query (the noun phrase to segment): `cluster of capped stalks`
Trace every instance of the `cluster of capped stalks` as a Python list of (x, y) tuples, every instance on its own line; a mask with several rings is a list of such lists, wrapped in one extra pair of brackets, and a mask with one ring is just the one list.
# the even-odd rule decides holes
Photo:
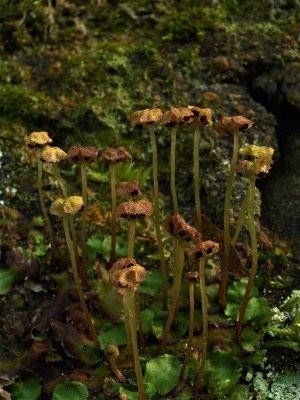
[[(139, 351), (143, 351), (145, 345), (137, 287), (145, 280), (146, 269), (138, 264), (134, 255), (135, 232), (136, 222), (154, 214), (157, 242), (162, 274), (162, 309), (167, 310), (170, 303), (169, 312), (161, 342), (161, 354), (166, 352), (169, 333), (176, 316), (184, 268), (185, 253), (195, 268), (186, 274), (189, 284), (190, 297), (189, 332), (188, 347), (180, 376), (181, 380), (192, 351), (194, 320), (194, 283), (200, 283), (203, 318), (203, 335), (201, 361), (198, 378), (192, 395), (196, 397), (203, 379), (207, 350), (208, 325), (207, 302), (205, 280), (205, 270), (208, 260), (221, 250), (221, 279), (218, 296), (221, 305), (225, 307), (229, 277), (230, 255), (230, 246), (235, 245), (242, 226), (246, 222), (251, 237), (252, 251), (252, 266), (236, 330), (235, 339), (239, 344), (244, 316), (257, 267), (257, 249), (254, 212), (255, 179), (265, 177), (272, 164), (273, 148), (252, 145), (239, 149), (239, 136), (247, 132), (254, 123), (241, 116), (223, 117), (216, 126), (216, 132), (224, 136), (233, 136), (233, 152), (226, 190), (224, 210), (224, 243), (217, 243), (208, 239), (202, 229), (199, 175), (199, 152), (200, 130), (213, 126), (211, 109), (203, 109), (193, 106), (178, 108), (171, 107), (165, 114), (159, 109), (148, 109), (135, 112), (131, 116), (131, 124), (140, 129), (146, 126), (149, 130), (153, 156), (154, 207), (147, 200), (137, 200), (141, 195), (138, 181), (116, 183), (116, 163), (129, 160), (133, 157), (122, 147), (108, 149), (102, 153), (101, 159), (110, 165), (111, 175), (111, 198), (112, 202), (111, 229), (110, 280), (123, 297), (124, 311), (124, 320), (128, 339), (127, 346), (128, 354), (133, 358), (138, 385), (139, 399), (146, 399), (142, 370), (139, 357)], [(86, 166), (93, 163), (99, 155), (95, 147), (72, 146), (67, 153), (56, 147), (49, 146), (53, 142), (46, 132), (31, 132), (29, 139), (29, 145), (35, 148), (38, 167), (38, 191), (51, 245), (52, 263), (55, 264), (55, 247), (52, 229), (43, 197), (42, 188), (42, 161), (51, 163), (54, 175), (60, 185), (63, 197), (55, 200), (49, 209), (52, 214), (62, 218), (75, 281), (81, 305), (89, 324), (89, 330), (98, 348), (101, 348), (94, 326), (85, 301), (83, 287), (89, 288), (85, 273), (86, 257), (86, 237), (87, 187)], [(157, 170), (157, 150), (155, 132), (155, 123), (171, 129), (170, 180), (174, 211), (172, 216), (163, 224), (173, 238), (173, 263), (174, 277), (171, 303), (168, 300), (168, 274), (161, 235), (161, 221), (159, 205), (159, 192)], [(194, 227), (186, 223), (179, 211), (176, 189), (176, 134), (178, 127), (189, 125), (194, 131), (193, 169), (196, 219)], [(82, 182), (82, 196), (69, 196), (56, 164), (66, 158), (80, 166)], [(249, 180), (249, 188), (242, 204), (233, 236), (230, 231), (231, 192), (235, 173)], [(116, 260), (117, 217), (128, 220), (129, 230), (128, 257)], [(105, 350), (113, 372), (120, 381), (126, 380), (115, 361), (118, 354), (117, 346), (109, 345)], [(80, 258), (74, 225), (74, 215), (80, 211), (82, 216), (81, 233), (81, 256)], [(128, 200), (117, 205), (117, 195)], [(237, 164), (238, 152), (246, 159)], [(139, 331), (139, 344), (137, 336), (137, 326)]]

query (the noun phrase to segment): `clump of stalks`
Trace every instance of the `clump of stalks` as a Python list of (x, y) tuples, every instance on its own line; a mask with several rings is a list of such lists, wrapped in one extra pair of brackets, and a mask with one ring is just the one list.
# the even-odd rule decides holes
[(88, 324), (91, 335), (98, 349), (101, 350), (101, 346), (94, 327), (92, 320), (85, 301), (83, 290), (80, 279), (78, 274), (74, 250), (70, 235), (69, 227), (69, 223), (70, 215), (74, 215), (80, 211), (82, 211), (84, 207), (84, 202), (82, 197), (78, 196), (71, 196), (66, 199), (57, 198), (51, 205), (50, 210), (51, 214), (63, 218), (63, 223), (65, 235), (70, 257), (74, 278), (80, 301), (81, 306)]
[(48, 133), (44, 131), (38, 132), (32, 132), (29, 136), (29, 147), (35, 148), (35, 154), (37, 161), (38, 172), (37, 179), (37, 185), (41, 207), (45, 221), (51, 247), (51, 265), (54, 266), (55, 264), (55, 245), (53, 231), (45, 204), (44, 198), (42, 190), (43, 168), (42, 162), (40, 158), (40, 154), (44, 147), (53, 141), (48, 135)]
[[(116, 211), (116, 215), (127, 220), (129, 224), (129, 230), (128, 253), (128, 258), (134, 258), (134, 248), (135, 236), (136, 220), (144, 220), (148, 216), (152, 215), (153, 209), (151, 203), (147, 201), (143, 200), (137, 200), (139, 201), (123, 202), (118, 206)], [(145, 347), (145, 344), (140, 306), (139, 297), (137, 292), (135, 292), (136, 296), (135, 300), (136, 308), (136, 316), (138, 320), (139, 329), (140, 345), (143, 351)]]
[(110, 270), (110, 279), (111, 283), (117, 286), (119, 290), (118, 291), (123, 297), (125, 317), (130, 332), (127, 336), (128, 342), (131, 342), (133, 352), (135, 369), (138, 386), (138, 396), (140, 400), (146, 400), (146, 396), (144, 388), (142, 370), (139, 357), (138, 349), (137, 336), (136, 332), (137, 328), (137, 321), (135, 300), (138, 295), (137, 290), (140, 284), (144, 281), (146, 273), (146, 269), (136, 263), (135, 259), (122, 259), (121, 263), (116, 262)]
[[(53, 147), (46, 145), (42, 150), (40, 154), (40, 158), (47, 163), (51, 164), (52, 168), (52, 172), (60, 187), (64, 198), (68, 198), (68, 194), (65, 183), (61, 175), (57, 164), (67, 158), (67, 154), (63, 150), (58, 147)], [(79, 257), (77, 240), (76, 235), (74, 223), (74, 216), (70, 215), (69, 221), (74, 249), (78, 272), (80, 268), (80, 261)]]
[(200, 386), (203, 380), (207, 353), (208, 329), (208, 304), (206, 291), (205, 278), (205, 267), (207, 266), (207, 262), (208, 258), (212, 258), (219, 250), (219, 244), (210, 240), (203, 242), (199, 241), (196, 245), (191, 248), (189, 252), (189, 256), (192, 257), (199, 262), (199, 276), (201, 295), (202, 309), (203, 319), (202, 342), (201, 363), (198, 378), (195, 385), (193, 393), (193, 399), (197, 396)]
[(194, 324), (194, 308), (195, 304), (194, 299), (194, 289), (195, 283), (199, 283), (199, 272), (195, 271), (190, 271), (186, 273), (187, 278), (189, 282), (189, 334), (187, 348), (185, 357), (183, 365), (180, 373), (179, 380), (183, 379), (184, 373), (188, 362), (192, 353), (193, 336)]
[(111, 245), (110, 258), (109, 265), (112, 266), (115, 261), (116, 254), (116, 232), (117, 228), (116, 221), (117, 216), (116, 215), (117, 202), (116, 195), (116, 166), (118, 162), (124, 162), (132, 159), (132, 156), (126, 151), (124, 147), (120, 147), (116, 148), (109, 148), (103, 152), (101, 157), (104, 161), (110, 165), (111, 173), (111, 191), (112, 211), (111, 240)]
[(216, 126), (216, 130), (220, 135), (225, 136), (233, 135), (234, 139), (232, 159), (226, 188), (224, 210), (224, 250), (223, 265), (221, 271), (221, 281), (218, 294), (219, 301), (224, 308), (226, 304), (226, 296), (229, 276), (230, 256), (230, 220), (231, 198), (234, 176), (234, 168), (236, 166), (239, 148), (239, 139), (240, 135), (246, 133), (253, 124), (251, 121), (241, 116), (236, 116), (232, 117), (223, 117)]
[(257, 244), (254, 215), (255, 191), (255, 183), (257, 178), (264, 178), (268, 173), (272, 163), (273, 148), (263, 146), (259, 147), (259, 146), (252, 145), (241, 149), (241, 154), (249, 158), (251, 160), (245, 160), (235, 167), (235, 171), (238, 175), (247, 178), (249, 181), (248, 210), (248, 230), (250, 234), (251, 240), (252, 262), (252, 266), (243, 301), (238, 320), (235, 335), (236, 344), (240, 342), (240, 338), (244, 316), (246, 311), (250, 293), (254, 280), (257, 268), (258, 257), (257, 248)]
[(159, 123), (162, 117), (162, 111), (157, 108), (155, 109), (147, 109), (135, 112), (131, 116), (131, 122), (136, 128), (140, 129), (144, 126), (148, 126), (149, 131), (152, 149), (152, 163), (153, 173), (154, 199), (154, 215), (156, 234), (161, 265), (162, 275), (162, 284), (163, 296), (162, 309), (167, 311), (168, 303), (168, 280), (166, 264), (160, 228), (160, 220), (159, 197), (158, 174), (157, 147), (156, 138), (154, 128), (154, 123)]
[(174, 277), (174, 288), (172, 302), (167, 321), (165, 327), (162, 339), (161, 350), (161, 354), (164, 354), (166, 351), (167, 341), (170, 329), (175, 316), (176, 309), (177, 309), (182, 280), (182, 276), (184, 265), (184, 241), (200, 240), (201, 234), (194, 228), (187, 224), (181, 215), (177, 214), (172, 217), (168, 222), (166, 226), (171, 235), (178, 241), (177, 246), (177, 256), (175, 260)]
[(200, 134), (200, 129), (203, 129), (207, 127), (212, 126), (213, 122), (211, 117), (212, 113), (211, 109), (202, 109), (198, 107), (194, 106), (187, 106), (192, 112), (194, 116), (190, 121), (189, 124), (194, 130), (194, 138), (193, 161), (193, 171), (194, 191), (195, 199), (196, 221), (196, 227), (199, 232), (202, 233), (202, 224), (201, 209), (200, 194), (199, 171), (199, 156)]
[(80, 166), (81, 173), (82, 187), (82, 196), (84, 203), (84, 208), (82, 214), (82, 225), (81, 256), (81, 267), (80, 274), (81, 280), (83, 284), (86, 288), (89, 288), (86, 275), (86, 232), (87, 210), (87, 178), (86, 171), (87, 165), (94, 163), (98, 155), (98, 153), (95, 147), (71, 146), (68, 152), (68, 157), (72, 163)]

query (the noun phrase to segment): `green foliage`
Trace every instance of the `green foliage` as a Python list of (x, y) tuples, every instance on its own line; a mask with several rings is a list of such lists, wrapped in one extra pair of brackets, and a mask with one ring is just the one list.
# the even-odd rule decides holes
[(260, 342), (263, 336), (263, 332), (256, 332), (251, 326), (247, 326), (242, 330), (241, 339), (241, 344), (244, 351), (247, 352), (252, 353), (257, 350), (260, 345)]
[(165, 354), (154, 358), (146, 363), (146, 372), (144, 378), (144, 383), (147, 384), (147, 383), (153, 386), (159, 394), (164, 395), (170, 392), (179, 382), (180, 366), (177, 357), (167, 354)]
[(38, 400), (41, 394), (42, 388), (42, 386), (33, 378), (30, 377), (25, 380), (20, 382), (16, 382), (9, 386), (8, 388), (12, 395), (14, 400)]
[(86, 400), (88, 397), (88, 391), (85, 385), (80, 382), (71, 382), (67, 379), (64, 383), (57, 385), (53, 393), (53, 400), (64, 400), (68, 399), (77, 400)]
[(103, 347), (104, 349), (107, 344), (113, 344), (117, 346), (119, 346), (123, 345), (127, 343), (127, 336), (123, 321), (118, 323), (112, 324), (105, 323), (107, 324), (102, 325), (102, 328), (99, 335), (99, 338), (102, 349)]
[[(96, 234), (90, 237), (87, 242), (87, 246), (88, 262), (89, 266), (92, 266), (95, 260), (96, 260), (97, 254), (102, 255), (108, 262), (110, 257), (111, 240), (111, 236), (105, 236), (103, 240), (100, 236)], [(116, 258), (126, 257), (128, 253), (128, 242), (123, 239), (123, 238), (118, 236), (116, 242)]]
[(13, 285), (13, 284), (22, 274), (22, 270), (19, 268), (12, 268), (8, 269), (1, 269), (0, 272), (0, 295), (3, 295), (9, 292), (9, 291)]
[[(227, 302), (225, 310), (225, 314), (230, 317), (237, 321), (239, 316), (240, 311), (247, 284), (247, 281), (234, 281), (229, 287), (227, 294)], [(254, 321), (259, 322), (261, 318), (263, 322), (267, 315), (271, 315), (269, 307), (267, 306), (267, 302), (268, 302), (266, 298), (258, 298), (253, 296), (257, 295), (257, 288), (253, 287), (250, 293), (250, 298), (247, 307), (244, 319), (244, 322)]]
[(155, 269), (157, 270), (151, 270), (147, 271), (147, 274), (144, 281), (139, 287), (139, 292), (153, 296), (155, 296), (162, 288), (162, 274), (160, 269)]
[(231, 353), (228, 353), (224, 351), (215, 351), (208, 354), (207, 361), (205, 367), (205, 378), (204, 382), (207, 389), (209, 393), (213, 394), (219, 397), (224, 397), (224, 395), (229, 394), (238, 381), (240, 376), (241, 368), (239, 360)]

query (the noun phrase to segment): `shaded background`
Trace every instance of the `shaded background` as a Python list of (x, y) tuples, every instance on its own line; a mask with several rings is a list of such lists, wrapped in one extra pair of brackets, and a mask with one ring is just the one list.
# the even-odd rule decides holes
[[(0, 0), (0, 167), (0, 206), (16, 208), (29, 218), (37, 214), (38, 200), (34, 184), (35, 168), (24, 141), (32, 130), (47, 130), (57, 145), (67, 150), (71, 144), (94, 145), (100, 152), (110, 146), (125, 145), (133, 155), (137, 167), (142, 171), (151, 165), (151, 151), (147, 131), (134, 131), (129, 122), (129, 115), (136, 110), (145, 108), (193, 105), (213, 108), (215, 123), (223, 115), (242, 115), (254, 121), (254, 125), (242, 142), (276, 147), (276, 162), (270, 176), (258, 183), (262, 193), (262, 224), (293, 245), (294, 254), (299, 256), (298, 242), (300, 238), (300, 120), (299, 116), (300, 104), (300, 6), (298, 0), (195, 1), (191, 0), (130, 1)], [(227, 176), (232, 145), (227, 138), (217, 137), (213, 129), (203, 133), (200, 148), (201, 194), (204, 213), (222, 228), (224, 187)], [(178, 135), (177, 183), (181, 207), (185, 216), (190, 219), (193, 202), (191, 157), (192, 153), (192, 132), (182, 129)], [(160, 188), (168, 205), (169, 199), (169, 130), (158, 129)], [(94, 178), (93, 189), (99, 191), (104, 180), (102, 166), (98, 162), (90, 173)], [(236, 212), (246, 183), (236, 178), (233, 205)]]

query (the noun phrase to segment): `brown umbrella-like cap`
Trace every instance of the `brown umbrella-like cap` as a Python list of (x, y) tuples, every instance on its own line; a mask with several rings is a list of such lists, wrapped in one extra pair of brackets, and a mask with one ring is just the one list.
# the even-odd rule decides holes
[(124, 161), (126, 161), (133, 158), (132, 157), (127, 151), (126, 151), (124, 147), (120, 146), (122, 147), (114, 148), (109, 148), (103, 152), (101, 157), (104, 161), (108, 162), (113, 163)]
[(219, 122), (216, 127), (216, 130), (220, 135), (227, 136), (238, 132), (242, 134), (247, 132), (249, 128), (253, 125), (253, 122), (249, 120), (242, 116), (235, 116), (231, 117), (227, 116), (222, 118)]
[(71, 147), (68, 152), (68, 157), (72, 162), (76, 164), (80, 164), (84, 162), (91, 164), (94, 163), (94, 162), (98, 155), (98, 153), (95, 147), (89, 146), (86, 147), (82, 146), (71, 146)]
[(199, 126), (197, 127), (203, 128), (214, 125), (213, 124), (212, 119), (212, 110), (208, 108), (204, 109), (194, 106), (188, 106), (188, 107), (192, 112), (194, 116), (194, 118), (190, 121), (190, 125), (193, 127)]
[(201, 236), (201, 234), (194, 228), (186, 223), (183, 217), (179, 214), (177, 214), (170, 218), (167, 223), (166, 226), (171, 235), (173, 235), (179, 239), (190, 240), (200, 240)]
[(203, 242), (200, 241), (195, 245), (190, 248), (188, 252), (188, 256), (192, 259), (197, 261), (198, 260), (203, 257), (212, 258), (219, 250), (219, 244), (210, 240)]
[(258, 178), (264, 178), (268, 173), (271, 167), (272, 161), (273, 160), (268, 157), (261, 157), (254, 161), (245, 160), (241, 162), (235, 167), (235, 171), (238, 176), (249, 178), (255, 174)]
[(43, 131), (39, 132), (34, 132), (30, 133), (29, 138), (29, 146), (35, 147), (41, 147), (45, 146), (45, 145), (53, 142), (53, 140), (49, 137), (47, 132)]
[(50, 213), (56, 216), (63, 217), (68, 214), (69, 215), (74, 215), (78, 212), (83, 210), (84, 205), (83, 198), (80, 196), (69, 196), (69, 197), (65, 199), (59, 198), (57, 199), (51, 204), (50, 209)]
[(153, 212), (153, 208), (151, 203), (145, 200), (140, 200), (136, 201), (124, 202), (119, 205), (116, 210), (117, 216), (127, 219), (143, 219), (147, 216), (150, 216)]
[(64, 160), (67, 158), (67, 154), (61, 149), (58, 147), (52, 147), (48, 145), (46, 145), (41, 152), (40, 157), (43, 161), (51, 163), (56, 163)]
[(119, 182), (116, 186), (116, 190), (117, 196), (122, 197), (136, 197), (141, 196), (142, 193), (140, 192), (139, 188), (140, 184), (138, 180), (132, 180), (134, 181), (126, 182)]
[(178, 107), (180, 118), (179, 125), (181, 126), (189, 124), (193, 121), (194, 117), (194, 113), (193, 112), (190, 108), (186, 107), (180, 107), (179, 109)]
[[(130, 258), (125, 258), (117, 261), (113, 266), (110, 271), (110, 280), (112, 284), (120, 286), (121, 288), (132, 287), (137, 289), (139, 285), (143, 282), (147, 273), (145, 268), (137, 264), (135, 260)], [(129, 266), (124, 267), (125, 263)]]
[(162, 116), (161, 120), (160, 121), (160, 125), (172, 128), (179, 124), (181, 121), (181, 115), (179, 109), (174, 107), (171, 107), (169, 111), (165, 112)]
[(199, 282), (199, 272), (195, 271), (190, 271), (186, 273), (186, 275), (189, 281), (192, 282)]
[(132, 114), (130, 118), (132, 124), (136, 127), (140, 129), (144, 126), (152, 125), (153, 123), (157, 123), (161, 120), (162, 116), (162, 112), (160, 109), (156, 108), (154, 109), (148, 109), (137, 111)]

